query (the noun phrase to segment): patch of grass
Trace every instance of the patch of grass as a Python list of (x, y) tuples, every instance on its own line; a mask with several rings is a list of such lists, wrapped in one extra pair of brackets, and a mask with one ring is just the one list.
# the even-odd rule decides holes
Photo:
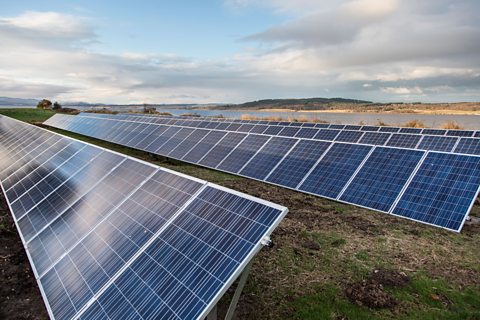
[(328, 284), (318, 288), (316, 292), (296, 299), (292, 304), (295, 311), (295, 319), (347, 319), (369, 320), (380, 319), (372, 314), (369, 309), (360, 307), (349, 302), (335, 285)]
[(480, 289), (473, 287), (467, 287), (462, 290), (451, 286), (443, 279), (434, 279), (430, 278), (424, 273), (420, 272), (415, 275), (409, 285), (403, 288), (399, 288), (391, 289), (392, 295), (403, 304), (403, 312), (399, 319), (478, 319), (480, 316), (480, 310), (478, 307), (480, 304)]
[(36, 109), (18, 108), (0, 109), (0, 114), (22, 121), (29, 122), (42, 122), (46, 120), (55, 114), (55, 112), (51, 110)]
[(365, 261), (369, 259), (369, 255), (367, 251), (363, 250), (360, 251), (355, 254), (355, 257), (359, 260)]
[(425, 124), (420, 120), (415, 119), (410, 121), (409, 121), (403, 125), (404, 127), (417, 128), (425, 128)]
[(450, 120), (442, 124), (441, 128), (444, 129), (452, 129), (456, 130), (459, 129), (463, 129), (456, 121)]

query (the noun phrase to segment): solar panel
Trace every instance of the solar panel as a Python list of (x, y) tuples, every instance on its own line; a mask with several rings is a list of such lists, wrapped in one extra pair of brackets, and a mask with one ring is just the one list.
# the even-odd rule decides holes
[(352, 131), (344, 130), (340, 132), (335, 139), (335, 141), (346, 142), (356, 143), (363, 135), (365, 133), (361, 131)]
[(379, 131), (381, 132), (385, 132), (396, 133), (400, 131), (400, 128), (384, 126), (383, 126), (381, 127), (380, 127)]
[[(387, 213), (415, 172), (415, 157), (426, 154), (424, 150), (447, 150), (455, 146), (455, 152), (475, 152), (477, 144), (470, 141), (479, 139), (429, 135), (380, 132), (383, 127), (372, 127), (379, 128), (379, 132), (308, 128), (290, 126), (270, 125), (263, 128), (275, 128), (272, 133), (282, 130), (287, 131), (292, 130), (297, 132), (295, 138), (284, 138), (266, 134), (258, 135), (233, 132), (211, 131), (185, 154), (181, 160), (238, 174), (293, 189), (366, 207)], [(357, 143), (336, 142), (332, 144), (317, 139), (347, 139), (349, 135), (363, 135)], [(54, 117), (66, 117), (65, 121), (56, 121), (60, 127), (75, 124), (74, 117), (58, 115)], [(385, 148), (377, 147), (370, 156), (364, 155), (373, 149), (370, 145), (386, 145), (396, 145), (403, 148)], [(95, 121), (82, 128), (87, 131), (99, 126)], [(175, 157), (172, 151), (164, 150), (160, 155)], [(105, 123), (100, 126), (106, 131), (113, 126)], [(193, 133), (179, 144), (184, 144)], [(423, 151), (406, 150), (415, 148)]]
[(330, 146), (329, 142), (309, 140), (301, 140), (288, 154), (275, 169), (266, 179), (266, 181), (291, 188), (296, 188), (303, 178), (315, 164), (319, 158), (325, 151)]
[(248, 163), (240, 172), (241, 175), (244, 175), (255, 179), (262, 180), (273, 170), (282, 159), (297, 142), (298, 140), (295, 139), (276, 137), (271, 138), (265, 145)]
[(461, 138), (459, 142), (454, 151), (457, 153), (471, 154), (476, 155), (480, 155), (480, 139), (462, 138)]
[(344, 129), (345, 127), (345, 125), (335, 124), (331, 124), (329, 127), (329, 129)]
[(301, 128), (299, 127), (284, 127), (278, 134), (278, 136), (290, 137), (294, 137)]
[(474, 137), (480, 137), (480, 131), (477, 131), (474, 135)]
[(424, 153), (420, 151), (395, 149), (394, 148), (376, 147), (345, 190), (341, 195), (339, 199), (343, 201), (386, 212), (388, 212), (407, 181), (419, 163)]
[(303, 183), (298, 187), (299, 190), (329, 198), (336, 199), (339, 194), (350, 179), (358, 167), (369, 153), (373, 147), (362, 145), (335, 143), (318, 163), (313, 170), (307, 177)]
[(398, 203), (392, 210), (393, 214), (456, 231), (460, 231), (468, 212), (479, 193), (480, 173), (480, 157), (472, 157), (461, 155), (441, 153), (429, 153), (403, 194)]
[(466, 137), (472, 137), (475, 132), (474, 131), (462, 130), (448, 130), (446, 134), (448, 136)]
[(278, 126), (270, 126), (262, 133), (264, 134), (273, 135), (277, 135), (283, 128), (284, 127)]
[[(7, 133), (0, 136), (0, 150), (24, 151), (0, 155), (5, 169), (22, 162), (14, 172), (0, 181), (26, 249), (51, 319), (135, 318), (140, 319), (167, 318), (173, 316), (179, 319), (205, 318), (209, 312), (261, 247), (263, 239), (271, 233), (286, 213), (286, 209), (271, 203), (161, 168), (0, 116), (0, 131)], [(14, 201), (5, 189), (4, 180), (13, 189), (24, 181), (32, 181), (29, 189), (24, 188)], [(48, 136), (56, 138), (39, 141), (45, 152), (33, 152), (39, 144), (24, 143), (32, 137)], [(14, 206), (27, 194), (35, 200), (20, 207)], [(5, 136), (18, 138), (17, 146)], [(34, 162), (35, 170), (24, 170)]]
[(361, 130), (361, 127), (363, 126), (357, 125), (347, 125), (343, 128), (346, 130)]
[(216, 144), (198, 163), (209, 167), (216, 168), (219, 163), (234, 150), (237, 145), (248, 135), (240, 133), (228, 133), (225, 137)]
[(321, 129), (314, 138), (315, 139), (322, 140), (333, 141), (336, 137), (341, 131), (339, 130), (325, 129)]
[(399, 132), (402, 133), (416, 134), (420, 134), (421, 133), (423, 129), (417, 128), (413, 128), (403, 127), (405, 128), (401, 128)]
[(363, 127), (359, 130), (366, 131), (375, 131), (375, 132), (379, 130), (380, 127), (376, 126), (361, 126)]
[(257, 151), (261, 149), (266, 142), (271, 138), (267, 136), (255, 135), (248, 135), (240, 144), (235, 147), (232, 151), (217, 167), (218, 169), (223, 170), (229, 172), (236, 173), (255, 155)]
[(186, 138), (180, 143), (176, 146), (173, 146), (171, 152), (167, 153), (168, 156), (173, 158), (180, 159), (200, 142), (210, 131), (202, 129), (198, 129), (194, 131)]
[(446, 131), (447, 130), (437, 129), (423, 129), (422, 132), (422, 134), (433, 135), (445, 135)]
[(456, 144), (458, 139), (454, 137), (434, 136), (430, 136), (424, 135), (420, 143), (417, 148), (419, 149), (428, 150), (441, 151), (450, 152)]
[(372, 132), (365, 132), (365, 133), (359, 143), (365, 144), (378, 145), (384, 145), (389, 139), (391, 135), (390, 133)]
[(422, 136), (421, 135), (405, 134), (393, 134), (386, 144), (388, 146), (394, 147), (398, 147), (414, 149), (420, 140)]
[(302, 128), (296, 135), (295, 137), (300, 138), (307, 138), (311, 139), (312, 138), (318, 133), (319, 129), (313, 128)]

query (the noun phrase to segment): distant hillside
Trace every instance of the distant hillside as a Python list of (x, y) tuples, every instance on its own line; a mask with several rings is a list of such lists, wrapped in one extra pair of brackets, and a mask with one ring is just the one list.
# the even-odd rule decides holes
[(327, 110), (341, 106), (346, 107), (346, 106), (370, 104), (373, 102), (360, 100), (339, 98), (305, 98), (301, 99), (268, 99), (255, 101), (232, 105), (218, 106), (213, 107), (212, 109), (225, 109), (229, 108), (240, 109), (283, 109), (306, 110)]
[(35, 99), (28, 99), (16, 98), (4, 97), (0, 97), (0, 105), (5, 106), (36, 106), (39, 100)]

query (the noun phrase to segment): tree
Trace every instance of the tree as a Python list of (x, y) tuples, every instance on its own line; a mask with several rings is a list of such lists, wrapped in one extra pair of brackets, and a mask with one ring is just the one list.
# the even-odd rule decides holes
[(46, 99), (42, 99), (37, 105), (37, 108), (42, 109), (51, 109), (52, 107), (52, 103), (51, 101)]
[(57, 102), (56, 101), (53, 105), (53, 108), (51, 109), (56, 110), (61, 110), (62, 108), (62, 106)]

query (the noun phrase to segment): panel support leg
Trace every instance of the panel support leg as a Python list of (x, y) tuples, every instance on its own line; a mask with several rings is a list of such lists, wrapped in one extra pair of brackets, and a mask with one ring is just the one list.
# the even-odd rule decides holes
[(233, 319), (233, 318), (235, 311), (237, 305), (242, 292), (248, 278), (253, 261), (253, 259), (252, 259), (242, 272), (240, 279), (231, 302), (229, 308), (225, 317), (225, 320), (229, 320)]

